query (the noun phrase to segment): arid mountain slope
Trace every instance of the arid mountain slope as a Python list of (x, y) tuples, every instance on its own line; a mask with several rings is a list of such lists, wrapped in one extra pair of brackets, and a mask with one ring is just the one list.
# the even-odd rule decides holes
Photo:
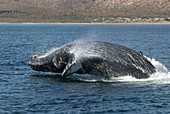
[(140, 18), (149, 17), (153, 18), (158, 17), (169, 17), (170, 15), (170, 0), (0, 0), (0, 16), (1, 20), (0, 21), (5, 18), (24, 19), (38, 19), (42, 19), (42, 22), (44, 19), (51, 20), (59, 20), (63, 19), (67, 21), (69, 18), (70, 20), (74, 19), (76, 20), (88, 18), (93, 18), (109, 17), (107, 18), (114, 17), (124, 17), (133, 18), (135, 17)]

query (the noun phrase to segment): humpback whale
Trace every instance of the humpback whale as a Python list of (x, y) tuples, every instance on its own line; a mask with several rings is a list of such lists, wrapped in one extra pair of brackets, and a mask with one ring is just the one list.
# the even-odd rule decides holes
[(138, 79), (147, 78), (153, 73), (155, 72), (155, 67), (145, 58), (141, 52), (138, 52), (132, 49), (130, 49), (124, 46), (107, 42), (101, 41), (76, 41), (71, 43), (70, 43), (63, 46), (59, 48), (56, 48), (51, 51), (48, 52), (43, 55), (33, 55), (28, 63), (28, 64), (32, 69), (36, 71), (52, 72), (61, 73), (62, 77), (66, 77), (74, 73), (81, 74), (89, 74), (93, 75), (102, 76), (108, 78), (116, 77), (125, 76), (129, 75)]

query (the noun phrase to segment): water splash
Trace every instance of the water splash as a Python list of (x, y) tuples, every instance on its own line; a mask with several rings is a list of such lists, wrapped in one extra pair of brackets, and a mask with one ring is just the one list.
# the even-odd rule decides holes
[(168, 73), (168, 69), (161, 63), (155, 59), (154, 58), (150, 58), (146, 56), (144, 56), (145, 58), (153, 64), (156, 69), (157, 73), (158, 72)]
[[(81, 39), (83, 40), (79, 39), (81, 40), (77, 40), (73, 42), (74, 44), (74, 45), (70, 51), (70, 53), (74, 54), (76, 59), (78, 59), (82, 57), (82, 56), (85, 57), (85, 56), (92, 57), (98, 57), (99, 55), (95, 52), (92, 51), (93, 48), (95, 48), (95, 42), (94, 45), (88, 45), (88, 43), (84, 43), (86, 40)], [(88, 40), (89, 41), (95, 41), (93, 40)]]

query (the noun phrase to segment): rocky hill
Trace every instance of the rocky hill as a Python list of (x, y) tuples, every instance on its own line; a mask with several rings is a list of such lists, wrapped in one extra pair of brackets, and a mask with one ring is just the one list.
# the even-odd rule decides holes
[(0, 22), (104, 22), (121, 22), (142, 21), (146, 20), (155, 21), (161, 21), (159, 20), (166, 21), (170, 21), (170, 0), (0, 0)]

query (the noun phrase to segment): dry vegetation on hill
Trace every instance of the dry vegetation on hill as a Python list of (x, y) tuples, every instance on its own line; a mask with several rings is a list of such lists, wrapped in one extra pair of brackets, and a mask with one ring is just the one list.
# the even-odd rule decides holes
[(0, 0), (0, 22), (137, 22), (144, 21), (142, 22), (149, 21), (170, 21), (170, 0)]

